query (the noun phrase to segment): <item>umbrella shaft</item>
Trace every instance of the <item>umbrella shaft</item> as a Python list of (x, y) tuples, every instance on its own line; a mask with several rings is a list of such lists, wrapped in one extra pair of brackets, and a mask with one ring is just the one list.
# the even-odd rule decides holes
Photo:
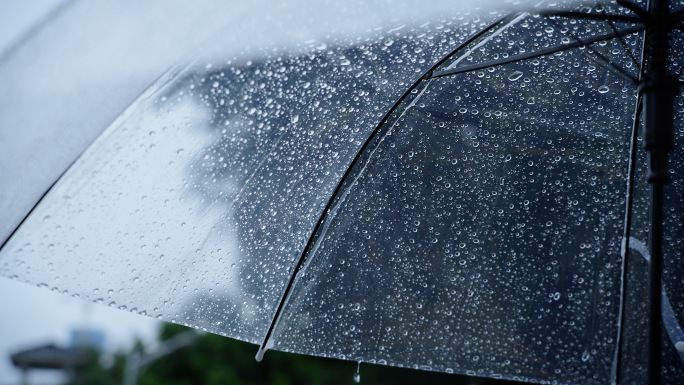
[(649, 244), (650, 261), (649, 272), (649, 312), (650, 316), (649, 323), (649, 345), (648, 349), (649, 365), (649, 384), (660, 384), (661, 363), (662, 335), (661, 317), (662, 311), (662, 273), (663, 247), (662, 243), (663, 225), (663, 216), (664, 184), (660, 183), (656, 183), (652, 185), (652, 196), (651, 217), (652, 229)]
[(677, 80), (668, 74), (667, 65), (670, 48), (670, 34), (674, 26), (669, 9), (669, 0), (651, 0), (648, 4), (648, 18), (646, 22), (645, 43), (646, 65), (641, 87), (644, 103), (645, 126), (644, 131), (644, 140), (649, 162), (647, 179), (652, 185), (651, 210), (651, 230), (649, 236), (650, 261), (649, 272), (649, 315), (648, 372), (649, 384), (661, 384), (662, 328), (661, 324), (662, 304), (663, 231), (664, 211), (664, 187), (669, 181), (668, 155), (672, 148), (674, 140), (673, 113), (674, 98), (677, 91)]
[(645, 149), (648, 154), (649, 169), (647, 177), (649, 183), (660, 184), (666, 184), (669, 178), (668, 163), (668, 154), (672, 150), (674, 139), (673, 117), (674, 107), (674, 99), (678, 90), (677, 79), (668, 74), (667, 66), (670, 49), (670, 34), (674, 27), (673, 18), (669, 12), (667, 0), (658, 0), (649, 2), (649, 17), (646, 23), (645, 48), (647, 63), (640, 87), (644, 102), (645, 129), (644, 134)]

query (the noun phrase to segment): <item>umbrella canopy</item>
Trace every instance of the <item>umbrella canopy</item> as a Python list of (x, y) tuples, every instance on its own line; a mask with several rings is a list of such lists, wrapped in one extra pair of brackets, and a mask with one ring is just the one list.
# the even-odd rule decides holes
[[(664, 203), (663, 311), (665, 330), (653, 332), (664, 361), (649, 360), (649, 278), (642, 267), (659, 258), (645, 247), (651, 234), (646, 159), (640, 141), (652, 146), (649, 134), (640, 135), (642, 103), (652, 110), (655, 103), (643, 81), (643, 69), (657, 67), (643, 53), (644, 11), (607, 3), (569, 12), (518, 13), (492, 12), (412, 17), (401, 6), (393, 10), (397, 19), (377, 16), (389, 9), (342, 8), (320, 13), (361, 18), (339, 38), (304, 31), (254, 49), (230, 42), (241, 29), (210, 18), (208, 32), (186, 38), (186, 46), (205, 41), (195, 60), (168, 70), (120, 114), (124, 103), (143, 88), (143, 79), (119, 88), (112, 106), (64, 117), (89, 132), (67, 151), (48, 149), (58, 160), (41, 177), (19, 185), (29, 192), (21, 205), (13, 205), (3, 231), (0, 274), (120, 308), (259, 344), (259, 360), (268, 348), (344, 359), (522, 381), (591, 384), (644, 382), (649, 361), (669, 383), (683, 375), (678, 348), (684, 303), (677, 257), (683, 254), (681, 150), (675, 146)], [(38, 36), (5, 59), (0, 77), (15, 78), (35, 48), (45, 44)], [(49, 27), (58, 30), (89, 13), (90, 6), (78, 3)], [(105, 129), (33, 209), (33, 204), (79, 151), (106, 125)], [(144, 68), (152, 74), (181, 57), (172, 49), (162, 49), (168, 56)], [(666, 52), (678, 52), (683, 41), (676, 31)], [(665, 70), (678, 75), (682, 63), (671, 60)], [(18, 194), (8, 189), (1, 201), (12, 202)], [(681, 103), (677, 95), (674, 119), (679, 123)], [(196, 15), (185, 18), (189, 26), (204, 18)], [(27, 111), (19, 109), (13, 119), (27, 119)], [(639, 84), (647, 95), (641, 104)]]

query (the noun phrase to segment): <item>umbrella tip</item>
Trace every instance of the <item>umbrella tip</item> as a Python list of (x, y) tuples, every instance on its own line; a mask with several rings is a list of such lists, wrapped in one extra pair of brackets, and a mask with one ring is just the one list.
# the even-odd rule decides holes
[(256, 354), (255, 359), (257, 362), (261, 362), (263, 359), (264, 355), (266, 351), (273, 347), (273, 343), (270, 339), (264, 344), (262, 344)]
[(255, 357), (255, 359), (257, 362), (261, 362), (267, 349), (263, 348), (265, 347), (260, 347)]

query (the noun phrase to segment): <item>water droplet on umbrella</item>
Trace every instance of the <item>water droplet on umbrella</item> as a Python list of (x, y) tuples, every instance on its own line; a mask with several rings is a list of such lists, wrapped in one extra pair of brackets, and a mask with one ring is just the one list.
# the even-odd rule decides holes
[(602, 86), (598, 88), (598, 92), (602, 94), (604, 94), (608, 92), (609, 92), (609, 87), (605, 86)]
[(353, 377), (354, 382), (356, 383), (360, 383), (360, 366), (361, 362), (360, 361), (357, 363), (357, 367), (356, 372)]
[(509, 75), (508, 80), (513, 81), (515, 81), (519, 79), (523, 76), (523, 73), (519, 71), (516, 71)]

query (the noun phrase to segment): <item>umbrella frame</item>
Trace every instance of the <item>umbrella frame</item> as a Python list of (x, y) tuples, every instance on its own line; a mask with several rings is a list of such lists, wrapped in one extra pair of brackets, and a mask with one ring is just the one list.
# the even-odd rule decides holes
[[(494, 61), (437, 72), (437, 68), (457, 52), (483, 35), (505, 22), (520, 16), (520, 14), (510, 15), (496, 21), (470, 38), (435, 64), (412, 84), (380, 121), (359, 150), (335, 189), (312, 232), (305, 248), (294, 268), (256, 357), (259, 361), (270, 346), (272, 333), (278, 323), (298, 273), (315, 242), (319, 229), (326, 219), (328, 212), (351, 172), (389, 117), (413, 90), (426, 80), (467, 72), (516, 61), (520, 61), (569, 49), (588, 46), (599, 41), (615, 38), (644, 30), (644, 40), (639, 79), (630, 79), (639, 85), (639, 96), (635, 113), (629, 177), (629, 190), (633, 187), (636, 135), (640, 112), (644, 117), (644, 139), (648, 162), (647, 182), (652, 185), (650, 215), (649, 248), (650, 259), (649, 264), (648, 384), (661, 384), (662, 326), (662, 277), (663, 253), (664, 190), (669, 181), (668, 158), (674, 144), (674, 99), (679, 90), (679, 80), (667, 71), (668, 60), (671, 53), (670, 36), (675, 29), (684, 30), (684, 10), (670, 11), (670, 0), (649, 0), (645, 10), (627, 0), (617, 0), (618, 5), (630, 10), (635, 16), (601, 14), (555, 10), (533, 11), (541, 15), (583, 19), (636, 23), (636, 26), (582, 41), (578, 39), (574, 42)], [(489, 379), (473, 379), (467, 376), (455, 375), (482, 384), (520, 384), (523, 382)], [(628, 195), (624, 242), (628, 242), (631, 213), (631, 191)], [(616, 383), (620, 383), (620, 354), (623, 339), (618, 335)], [(607, 69), (626, 76), (624, 72), (609, 63), (604, 63)], [(17, 228), (28, 218), (38, 204), (37, 202)], [(622, 324), (624, 303), (620, 307), (620, 324)], [(626, 279), (623, 275), (621, 286), (623, 293)], [(51, 190), (52, 185), (39, 201)], [(623, 274), (626, 255), (623, 258)], [(15, 229), (7, 240), (14, 236)]]
[[(580, 12), (548, 10), (536, 12), (545, 16), (556, 16), (638, 24), (621, 30), (614, 29), (614, 33), (594, 37), (540, 50), (473, 65), (438, 71), (439, 66), (470, 43), (505, 22), (513, 20), (521, 14), (510, 15), (498, 20), (470, 38), (439, 61), (419, 78), (397, 101), (378, 124), (349, 166), (322, 213), (296, 266), (256, 357), (260, 361), (270, 346), (271, 335), (279, 320), (297, 275), (315, 241), (318, 230), (325, 219), (332, 203), (352, 170), (386, 121), (413, 89), (426, 80), (472, 71), (528, 59), (574, 48), (585, 47), (597, 42), (620, 37), (644, 30), (644, 40), (639, 79), (634, 79), (622, 69), (608, 62), (600, 64), (619, 75), (626, 77), (639, 87), (630, 152), (630, 167), (628, 179), (628, 193), (625, 223), (625, 240), (629, 240), (634, 180), (634, 165), (636, 158), (636, 145), (640, 114), (644, 114), (644, 140), (648, 163), (647, 182), (652, 185), (650, 211), (648, 291), (649, 310), (648, 331), (648, 354), (647, 376), (649, 384), (661, 384), (662, 346), (662, 302), (663, 298), (662, 281), (663, 252), (664, 190), (669, 181), (668, 157), (674, 143), (674, 98), (679, 89), (679, 80), (668, 73), (667, 66), (670, 53), (670, 34), (675, 29), (683, 29), (684, 10), (671, 12), (669, 8), (669, 0), (649, 0), (645, 10), (626, 0), (616, 0), (619, 5), (633, 12), (636, 16), (605, 14), (592, 14)], [(617, 366), (614, 375), (617, 384), (621, 383), (620, 376), (622, 341), (622, 331), (620, 326), (616, 354)], [(625, 292), (626, 276), (625, 262), (628, 251), (626, 246), (623, 258), (623, 275), (621, 285), (621, 294)], [(619, 325), (623, 324), (624, 294), (620, 308)], [(499, 380), (489, 380), (481, 379), (478, 383), (503, 383)]]
[[(636, 143), (640, 113), (644, 114), (644, 139), (648, 162), (647, 182), (652, 185), (650, 210), (649, 252), (650, 256), (648, 277), (649, 281), (648, 359), (647, 373), (648, 384), (661, 384), (662, 326), (662, 277), (663, 253), (664, 189), (669, 181), (668, 157), (674, 143), (674, 98), (679, 89), (679, 81), (666, 70), (670, 53), (670, 34), (675, 29), (684, 29), (684, 10), (670, 12), (668, 0), (649, 0), (645, 10), (627, 0), (617, 0), (617, 4), (637, 15), (632, 16), (553, 10), (534, 11), (540, 15), (638, 24), (633, 27), (618, 30), (614, 28), (614, 33), (560, 45), (488, 62), (446, 70), (436, 71), (439, 66), (470, 43), (497, 27), (520, 16), (516, 13), (500, 19), (470, 38), (431, 67), (402, 95), (380, 121), (358, 152), (341, 179), (321, 215), (295, 268), (277, 308), (269, 328), (255, 358), (260, 361), (271, 345), (271, 335), (278, 323), (297, 276), (317, 238), (318, 230), (325, 221), (329, 210), (351, 172), (389, 117), (413, 90), (426, 80), (472, 71), (528, 59), (574, 48), (587, 47), (591, 44), (644, 30), (644, 40), (639, 79), (634, 79), (622, 69), (608, 62), (599, 63), (609, 70), (629, 79), (640, 88), (635, 112), (630, 157), (629, 183), (625, 225), (625, 240), (629, 239), (636, 153)], [(614, 374), (616, 383), (620, 383), (620, 365), (622, 345), (622, 331), (620, 326), (616, 354), (617, 366)], [(625, 260), (629, 248), (625, 247), (622, 264), (623, 275), (621, 285), (621, 293), (625, 292), (626, 277)], [(522, 382), (480, 379), (477, 383), (518, 383)], [(619, 325), (622, 325), (624, 302), (620, 307)]]

